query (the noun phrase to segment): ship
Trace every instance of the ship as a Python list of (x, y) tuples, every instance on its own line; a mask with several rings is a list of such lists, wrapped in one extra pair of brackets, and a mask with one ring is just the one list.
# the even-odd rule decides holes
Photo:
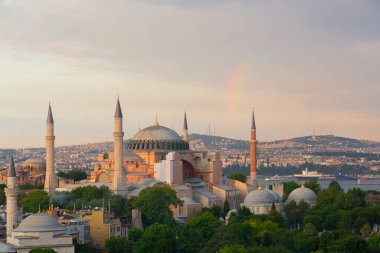
[(317, 171), (308, 171), (307, 167), (305, 170), (302, 170), (302, 174), (295, 174), (294, 177), (298, 180), (304, 181), (311, 180), (333, 180), (342, 181), (357, 180), (358, 178), (354, 176), (343, 175), (342, 173), (338, 172), (336, 174), (332, 175), (326, 174), (322, 174)]

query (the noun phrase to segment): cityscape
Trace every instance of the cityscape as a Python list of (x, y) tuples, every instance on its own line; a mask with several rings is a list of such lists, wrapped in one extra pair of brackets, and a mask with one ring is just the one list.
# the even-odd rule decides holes
[(188, 1), (178, 0), (74, 1), (0, 1), (0, 46), (0, 253), (296, 253), (380, 253), (380, 120), (379, 107), (380, 27), (379, 4), (374, 1), (270, 1), (222, 0)]

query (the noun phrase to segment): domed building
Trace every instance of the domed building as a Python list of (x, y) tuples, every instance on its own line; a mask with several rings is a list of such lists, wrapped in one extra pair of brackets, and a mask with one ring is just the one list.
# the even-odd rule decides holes
[(308, 188), (307, 188), (302, 185), (301, 187), (294, 190), (290, 193), (288, 197), (286, 202), (287, 204), (291, 202), (293, 200), (298, 204), (302, 201), (304, 201), (310, 205), (311, 208), (317, 204), (317, 197), (316, 193), (312, 190)]
[[(22, 163), (16, 171), (17, 181), (18, 185), (25, 184), (44, 184), (45, 179), (46, 167), (46, 163), (44, 159), (39, 158), (34, 155), (34, 156), (28, 159)], [(6, 170), (2, 170), (4, 171), (0, 171), (0, 182), (7, 182), (7, 175)]]
[[(199, 178), (217, 186), (222, 183), (222, 164), (219, 153), (215, 153), (206, 151), (193, 151), (189, 149), (189, 143), (187, 140), (187, 120), (185, 115), (184, 130), (183, 137), (179, 136), (174, 130), (161, 125), (156, 121), (154, 125), (145, 128), (137, 132), (131, 139), (126, 142), (125, 148), (123, 154), (123, 165), (125, 173), (126, 182), (132, 184), (147, 178), (153, 178), (171, 185), (178, 185), (182, 184), (184, 179), (189, 178)], [(96, 182), (112, 182), (113, 178), (114, 158), (114, 152), (109, 153), (98, 156), (98, 160), (94, 164), (94, 169), (91, 175), (91, 181)]]
[(279, 194), (271, 190), (267, 189), (263, 190), (260, 186), (257, 190), (252, 191), (246, 196), (242, 205), (250, 209), (252, 213), (259, 214), (269, 214), (271, 210), (273, 205), (275, 206), (277, 212), (281, 212), (283, 208), (282, 198), (279, 195)]

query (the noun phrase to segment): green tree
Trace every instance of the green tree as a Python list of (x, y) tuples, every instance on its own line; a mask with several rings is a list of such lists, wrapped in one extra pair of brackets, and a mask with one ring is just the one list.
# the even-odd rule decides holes
[(227, 199), (224, 201), (223, 212), (223, 216), (225, 217), (230, 210), (230, 208), (228, 200)]
[(311, 180), (305, 183), (304, 184), (305, 187), (310, 189), (314, 191), (316, 193), (320, 192), (321, 190), (320, 186), (317, 181), (318, 180)]
[(92, 253), (92, 249), (90, 245), (91, 244), (76, 244), (75, 247), (75, 253)]
[(170, 226), (163, 224), (153, 224), (146, 229), (142, 238), (136, 243), (135, 252), (138, 253), (143, 253), (147, 252), (156, 253), (169, 253), (174, 252), (175, 248), (175, 237), (174, 232)]
[(367, 252), (368, 248), (368, 246), (367, 242), (363, 239), (361, 237), (352, 235), (348, 235), (348, 236), (342, 238), (342, 237), (335, 241), (329, 246), (327, 248), (328, 252), (345, 253), (350, 253)]
[(328, 189), (332, 189), (336, 191), (337, 192), (343, 192), (343, 189), (338, 182), (333, 180), (333, 181), (330, 182)]
[(35, 248), (37, 249), (33, 249), (28, 252), (30, 253), (58, 253), (52, 249), (46, 248)]
[(165, 187), (149, 187), (141, 191), (139, 195), (133, 202), (133, 207), (141, 210), (143, 220), (146, 226), (155, 223), (168, 224), (166, 223), (174, 224), (174, 219), (172, 215), (172, 212), (169, 207), (182, 205), (182, 201), (177, 198), (176, 192), (166, 185)]
[(20, 200), (20, 205), (22, 208), (24, 212), (36, 213), (40, 210), (47, 210), (49, 206), (49, 197), (48, 193), (42, 190), (35, 190), (27, 194), (24, 198)]
[(375, 235), (371, 236), (368, 240), (368, 244), (369, 248), (372, 252), (380, 252), (380, 235)]
[(288, 199), (287, 198), (292, 191), (300, 187), (301, 186), (296, 183), (297, 182), (292, 181), (290, 182), (285, 182), (284, 185), (284, 199)]
[(179, 236), (179, 243), (181, 251), (188, 252), (199, 252), (200, 250), (213, 235), (217, 229), (222, 225), (217, 218), (209, 212), (204, 212), (194, 217), (186, 224), (184, 226), (181, 230)]
[(1, 184), (0, 187), (0, 205), (5, 205), (6, 203), (6, 198), (4, 188), (5, 190), (6, 184)]
[(105, 247), (108, 252), (117, 253), (132, 253), (132, 242), (122, 237), (116, 237), (112, 236), (105, 241)]
[(240, 181), (241, 182), (246, 183), (247, 177), (247, 176), (243, 174), (238, 172), (233, 172), (235, 173), (231, 173), (228, 175), (226, 176), (231, 179)]
[(68, 179), (71, 179), (75, 181), (80, 181), (86, 179), (87, 179), (87, 173), (85, 171), (78, 169), (74, 169), (65, 173), (66, 172), (59, 172), (58, 171), (57, 176), (60, 177)]
[(244, 246), (236, 244), (231, 244), (233, 245), (227, 245), (222, 248), (219, 252), (220, 253), (248, 253), (248, 252), (245, 248)]
[(128, 239), (134, 242), (136, 242), (140, 239), (141, 239), (144, 233), (143, 230), (136, 228), (130, 228), (128, 232)]

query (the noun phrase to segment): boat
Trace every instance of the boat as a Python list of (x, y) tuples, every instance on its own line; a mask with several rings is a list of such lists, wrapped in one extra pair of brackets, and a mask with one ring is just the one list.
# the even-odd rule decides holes
[(286, 177), (277, 175), (274, 176), (265, 178), (265, 181), (281, 181), (285, 179), (286, 179)]
[(308, 171), (307, 167), (305, 170), (302, 170), (302, 174), (294, 174), (294, 177), (298, 180), (319, 180), (322, 175), (322, 174), (317, 171)]
[(342, 181), (357, 180), (358, 178), (354, 176), (351, 176), (345, 175), (339, 172), (333, 175), (326, 174), (322, 174), (317, 171), (310, 171), (306, 168), (305, 170), (302, 170), (302, 174), (295, 174), (294, 177), (298, 180), (333, 180)]

